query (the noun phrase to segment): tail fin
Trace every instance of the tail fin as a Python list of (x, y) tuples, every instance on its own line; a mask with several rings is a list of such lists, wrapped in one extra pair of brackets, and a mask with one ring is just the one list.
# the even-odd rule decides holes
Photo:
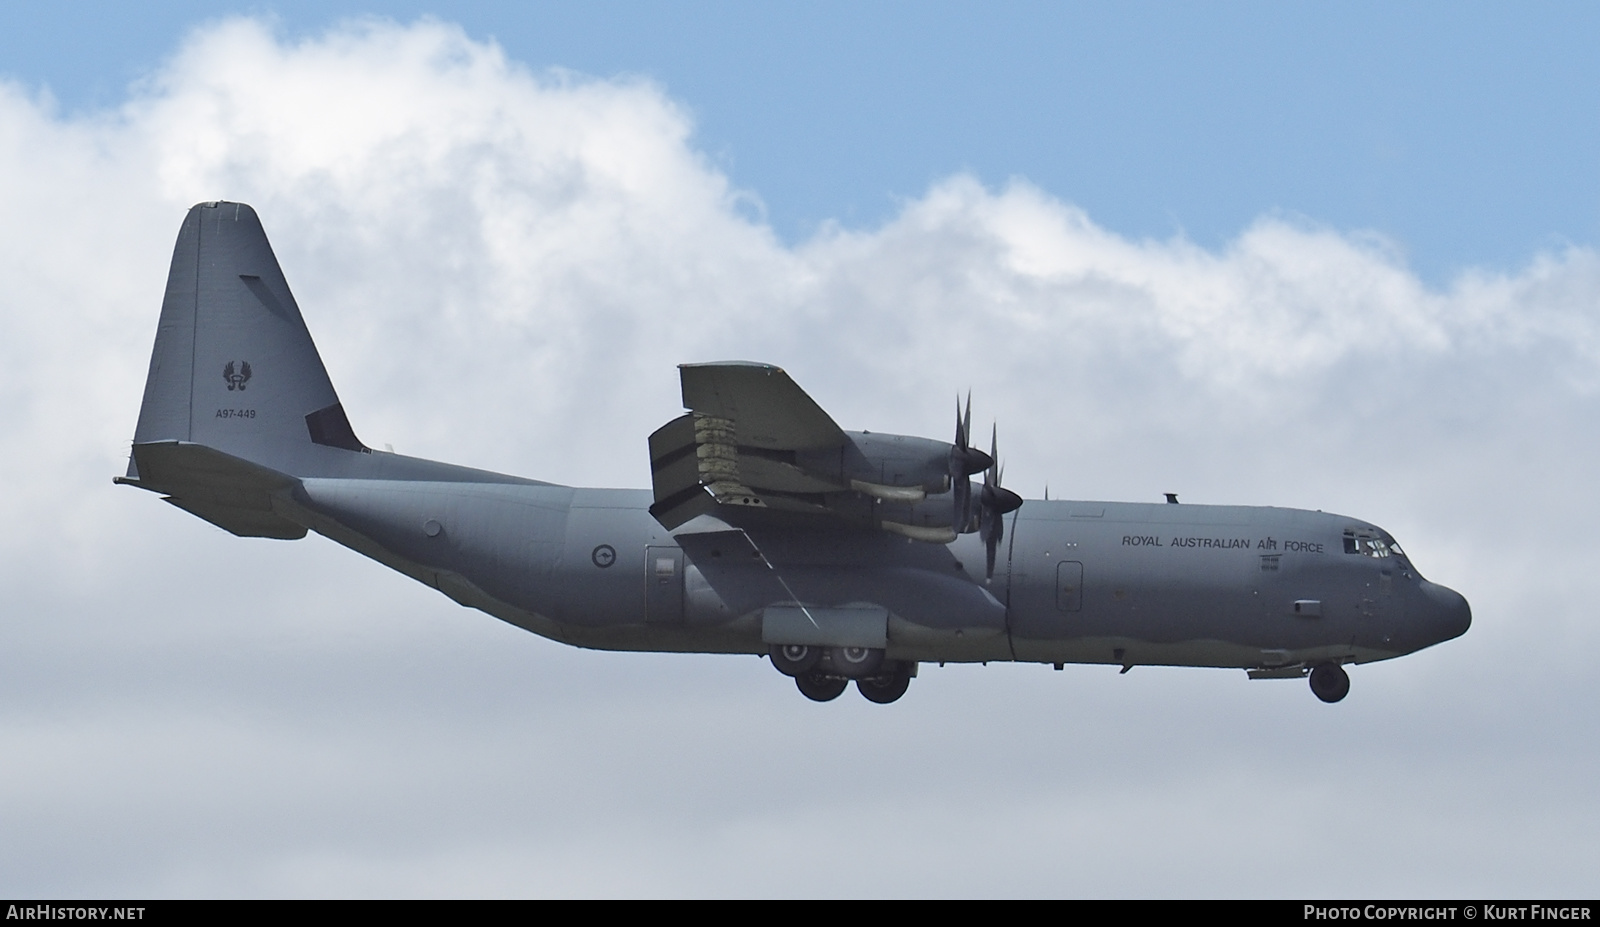
[[(304, 477), (329, 468), (345, 469), (332, 459), (344, 452), (369, 452), (355, 436), (254, 210), (246, 204), (210, 201), (193, 207), (186, 217), (175, 248), (134, 442), (135, 446), (172, 441), (199, 444), (283, 473)], [(130, 462), (129, 479), (138, 480), (137, 455)]]
[(127, 475), (115, 480), (167, 495), (167, 501), (241, 536), (296, 538), (307, 532), (285, 502), (303, 477), (321, 477), (538, 484), (530, 480), (389, 453), (374, 454), (356, 438), (253, 208), (243, 204), (210, 201), (190, 209), (175, 248)]
[(370, 452), (354, 434), (254, 210), (244, 203), (210, 202), (190, 209), (175, 246), (127, 477), (116, 480), (168, 495), (168, 501), (238, 535), (289, 538), (304, 536), (305, 528), (278, 515), (272, 498), (295, 484), (295, 477), (343, 474), (359, 469)]

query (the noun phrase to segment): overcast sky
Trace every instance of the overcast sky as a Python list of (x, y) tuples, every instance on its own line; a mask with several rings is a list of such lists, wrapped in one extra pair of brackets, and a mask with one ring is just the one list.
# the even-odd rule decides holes
[[(1593, 674), (1599, 507), (1590, 473), (1600, 442), (1600, 98), (1593, 7), (1174, 5), (813, 5), (774, 15), (744, 5), (619, 3), (516, 16), (475, 3), (423, 20), (423, 6), (237, 7), (173, 3), (140, 15), (96, 3), (0, 13), (0, 406), (7, 531), (0, 539), (0, 892), (14, 896), (622, 895), (1593, 896), (1600, 867)], [(503, 624), (324, 540), (241, 540), (109, 479), (124, 470), (173, 240), (188, 205), (221, 197), (256, 206), (358, 433), (373, 446), (577, 485), (648, 486), (647, 433), (679, 412), (676, 363), (741, 357), (781, 364), (846, 428), (946, 437), (952, 397), (972, 388), (976, 419), (998, 420), (1008, 484), (1029, 496), (1276, 505), (1340, 511), (1390, 528), (1426, 576), (1465, 593), (1475, 610), (1469, 635), (1408, 658), (1353, 668), (1350, 698), (1328, 707), (1298, 682), (1251, 682), (1236, 670), (928, 666), (898, 704), (811, 703), (758, 658), (608, 654), (569, 649)]]

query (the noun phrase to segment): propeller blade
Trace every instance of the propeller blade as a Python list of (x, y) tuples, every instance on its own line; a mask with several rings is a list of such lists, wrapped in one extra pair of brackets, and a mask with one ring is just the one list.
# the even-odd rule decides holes
[(970, 520), (971, 498), (971, 485), (968, 477), (963, 474), (958, 476), (953, 476), (953, 496), (952, 529), (961, 534), (967, 530)]
[(997, 432), (997, 424), (992, 426), (990, 460), (990, 465), (985, 472), (985, 486), (992, 484), (998, 485), (1000, 475), (996, 472), (998, 465)]
[(992, 458), (981, 451), (970, 447), (971, 425), (971, 398), (969, 393), (964, 414), (958, 397), (957, 403), (956, 428), (955, 442), (950, 455), (949, 473), (953, 481), (978, 473), (991, 465)]
[(959, 534), (969, 531), (973, 516), (972, 509), (972, 495), (969, 477), (992, 466), (992, 457), (970, 446), (971, 426), (971, 395), (969, 390), (964, 410), (959, 396), (957, 397), (955, 439), (949, 457), (948, 474), (951, 482), (952, 500), (951, 528)]
[(963, 450), (967, 450), (967, 438), (971, 433), (971, 391), (969, 390), (967, 397), (965, 413), (960, 423), (961, 445)]
[(980, 533), (985, 543), (986, 559), (986, 578), (992, 579), (999, 545), (1004, 536), (1004, 516), (1020, 508), (1024, 501), (1017, 494), (1003, 487), (1003, 467), (998, 460), (997, 425), (992, 430), (991, 438), (990, 465), (986, 468), (979, 501), (980, 507)]

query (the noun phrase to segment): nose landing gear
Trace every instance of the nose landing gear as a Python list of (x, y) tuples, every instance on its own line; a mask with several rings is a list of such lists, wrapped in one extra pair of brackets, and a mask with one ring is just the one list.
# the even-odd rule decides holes
[(1350, 686), (1349, 677), (1340, 665), (1332, 663), (1315, 666), (1310, 673), (1309, 683), (1312, 691), (1324, 703), (1335, 703), (1341, 700), (1348, 694)]

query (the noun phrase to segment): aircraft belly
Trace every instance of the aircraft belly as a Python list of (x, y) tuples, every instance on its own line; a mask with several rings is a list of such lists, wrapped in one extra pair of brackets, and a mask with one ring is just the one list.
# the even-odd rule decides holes
[(480, 598), (544, 619), (559, 620), (558, 604), (552, 595), (553, 579), (572, 490), (563, 487), (366, 480), (304, 479), (293, 503), (317, 522), (310, 527), (381, 562), (401, 561), (411, 567), (403, 571), (442, 590), (459, 602), (479, 607)]
[[(1004, 624), (1004, 606), (985, 590), (964, 577), (908, 567), (846, 568), (814, 565), (771, 568), (765, 561), (729, 556), (686, 563), (683, 614), (677, 625), (653, 624), (611, 629), (593, 638), (606, 641), (601, 646), (640, 649), (718, 651), (765, 653), (772, 642), (763, 638), (763, 616), (771, 608), (795, 610), (797, 606), (846, 614), (878, 615), (878, 635), (887, 635), (886, 650), (891, 659), (969, 661), (1010, 659)], [(647, 568), (646, 583), (657, 581)]]
[(718, 653), (759, 655), (767, 653), (766, 646), (761, 643), (759, 618), (747, 618), (727, 625), (716, 627), (664, 627), (639, 624), (620, 626), (569, 626), (564, 631), (563, 641), (576, 646), (601, 650), (674, 653)]
[(887, 654), (894, 659), (925, 661), (966, 661), (1009, 660), (1011, 656), (1005, 623), (1006, 607), (980, 583), (952, 570), (932, 570), (906, 566), (846, 569), (818, 567), (785, 571), (785, 578), (798, 600), (810, 605), (840, 607), (871, 605), (887, 610)]

